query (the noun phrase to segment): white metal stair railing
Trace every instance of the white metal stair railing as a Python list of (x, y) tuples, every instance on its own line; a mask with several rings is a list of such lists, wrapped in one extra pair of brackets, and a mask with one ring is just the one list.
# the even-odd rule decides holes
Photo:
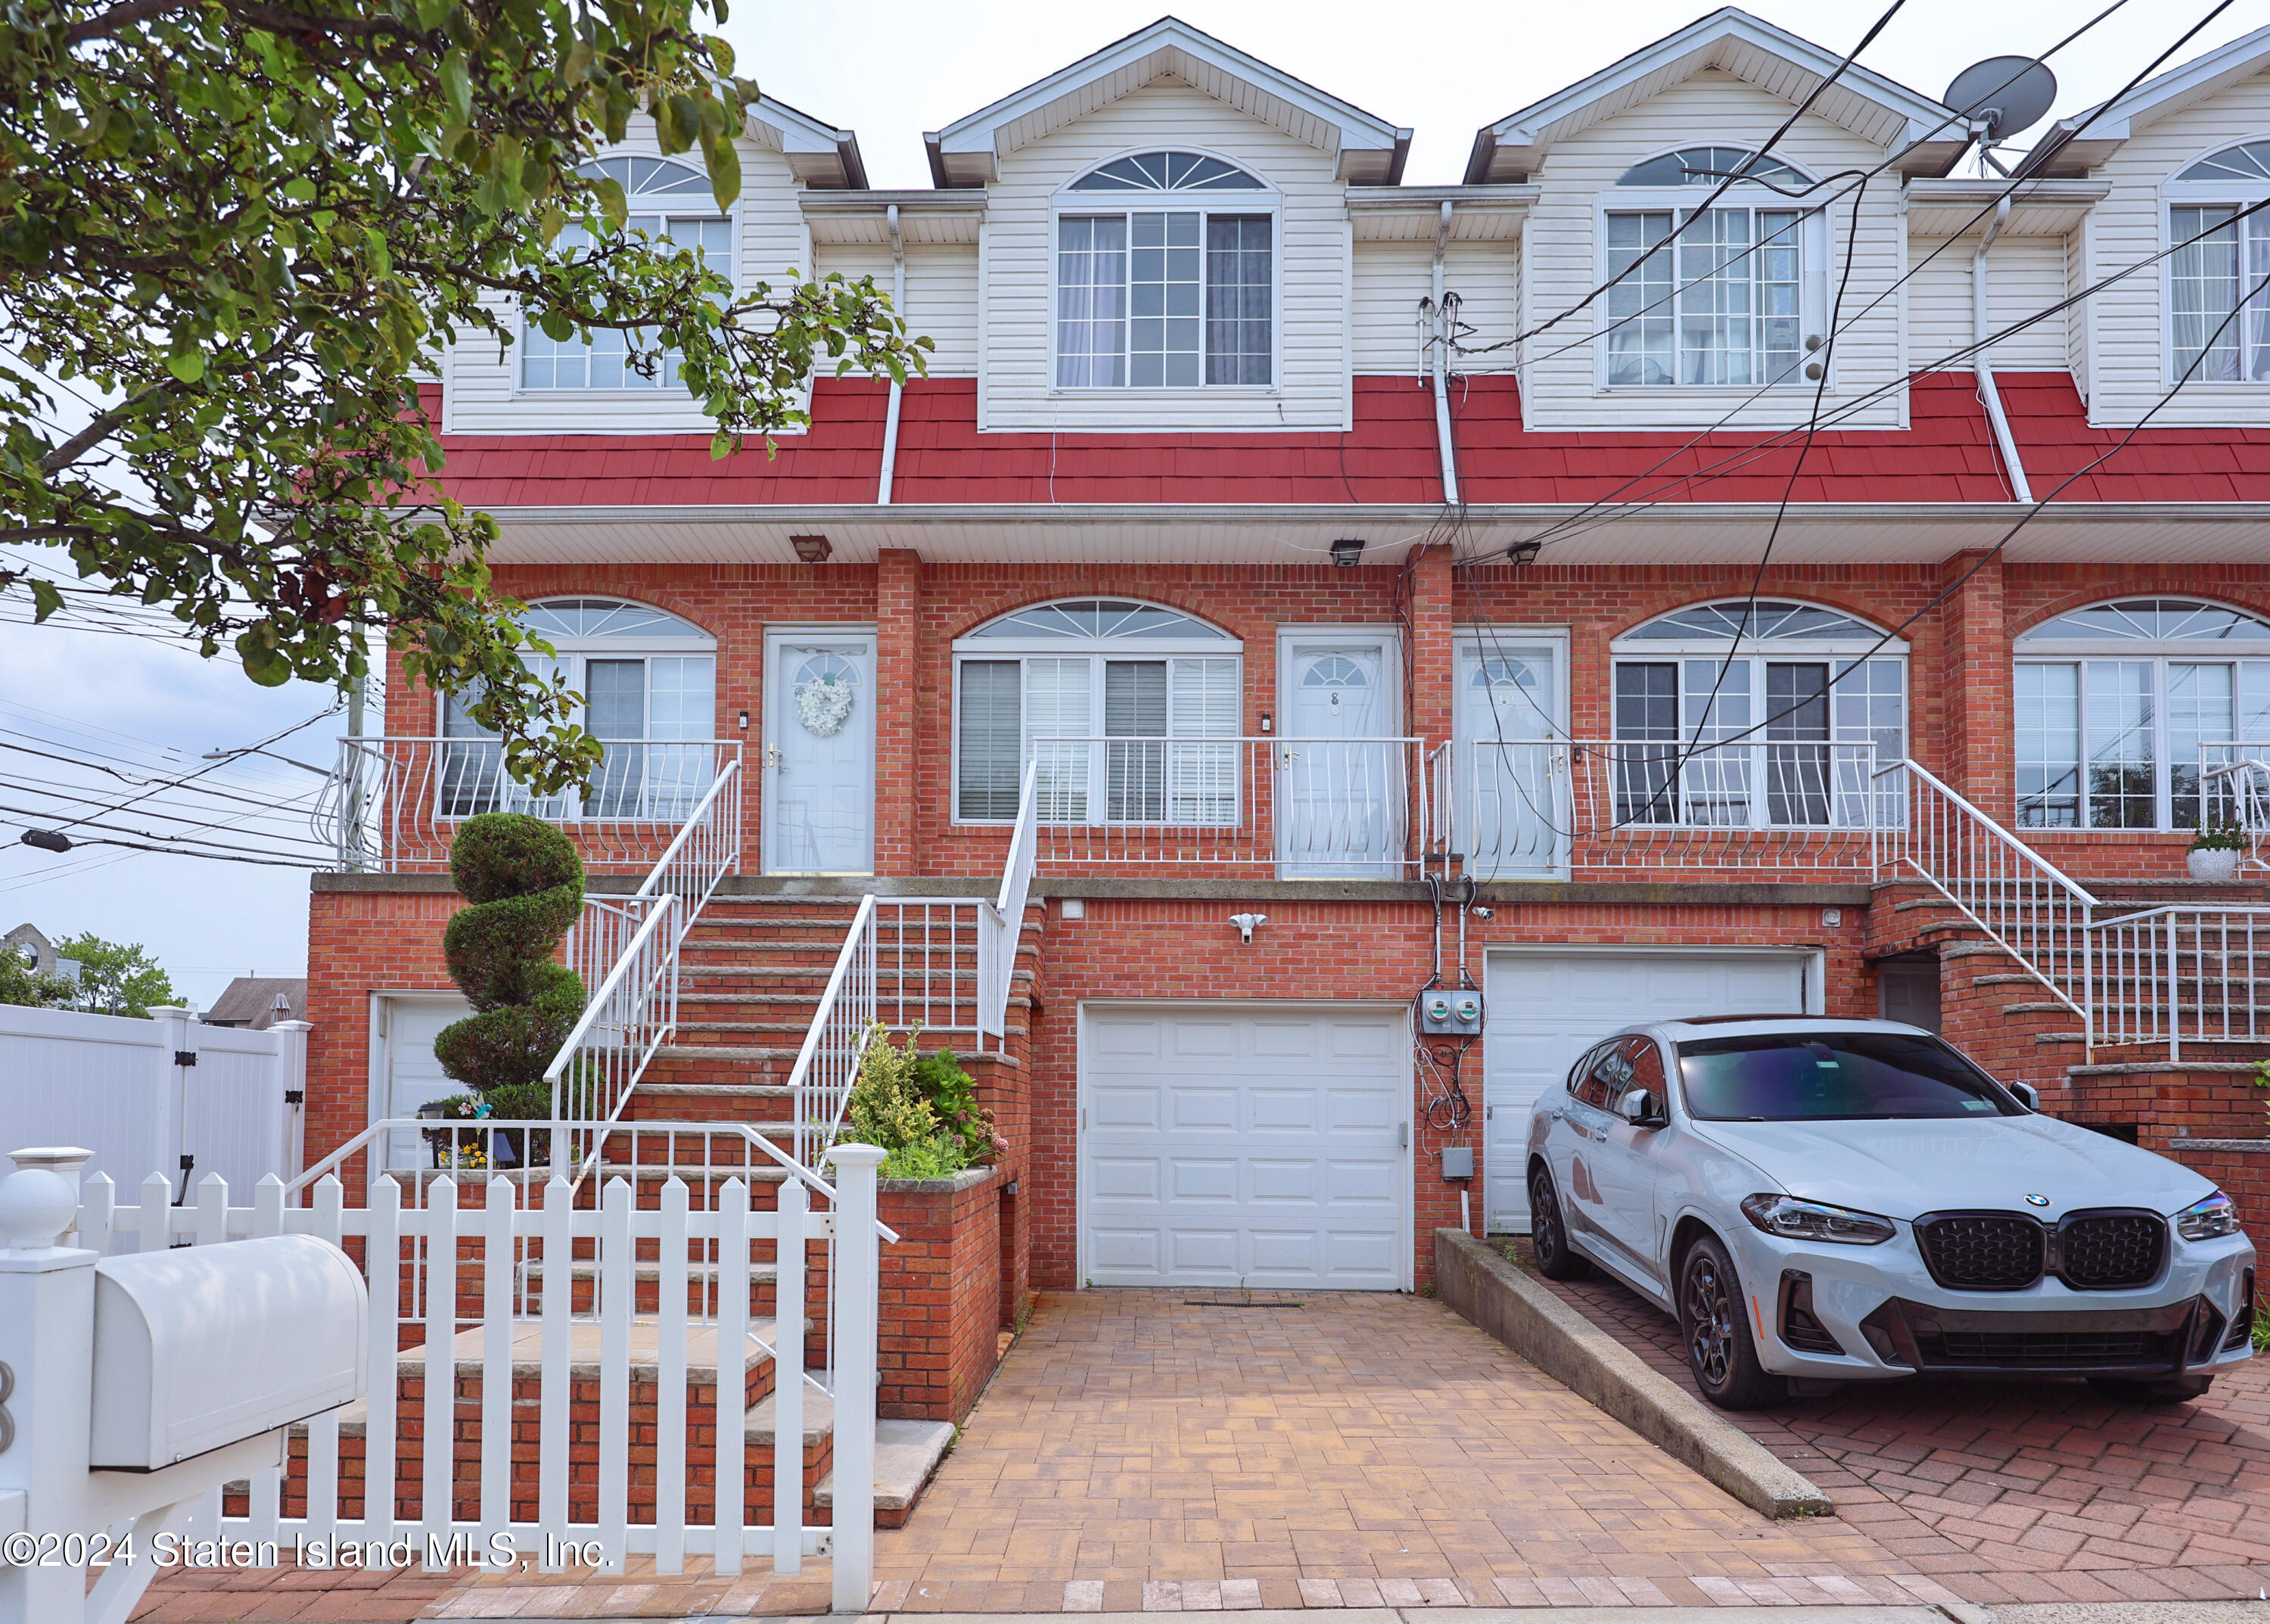
[(803, 1040), (790, 1078), (795, 1160), (805, 1167), (816, 1167), (836, 1135), (857, 1079), (863, 1046), (876, 1012), (877, 898), (871, 893), (861, 899), (812, 1020)]
[[(356, 1251), (368, 1282), (368, 1385), (363, 1405), (311, 1417), (304, 1427), (305, 1516), (284, 1516), (286, 1466), (253, 1474), (245, 1516), (222, 1520), (217, 1494), (202, 1513), (212, 1531), (256, 1543), (408, 1541), (434, 1567), (502, 1536), (538, 1556), (564, 1542), (597, 1542), (606, 1571), (621, 1573), (632, 1554), (653, 1555), (657, 1572), (681, 1573), (688, 1555), (710, 1555), (719, 1574), (738, 1573), (746, 1558), (770, 1556), (775, 1574), (798, 1573), (805, 1555), (831, 1555), (835, 1611), (865, 1612), (872, 1597), (879, 1242), (897, 1237), (876, 1220), (876, 1149), (838, 1146), (830, 1183), (763, 1148), (785, 1171), (775, 1207), (753, 1205), (750, 1178), (729, 1175), (699, 1205), (675, 1174), (662, 1183), (657, 1207), (641, 1207), (630, 1179), (611, 1177), (597, 1205), (579, 1205), (568, 1181), (553, 1176), (533, 1204), (501, 1176), (460, 1185), (448, 1174), (419, 1187), (411, 1205), (396, 1176), (375, 1177), (367, 1206), (350, 1207), (334, 1168), (352, 1146), (289, 1188), (272, 1175), (259, 1183), (249, 1207), (230, 1205), (226, 1183), (210, 1175), (178, 1206), (162, 1173), (144, 1181), (138, 1206), (122, 1207), (107, 1176), (84, 1182), (75, 1243), (107, 1253), (130, 1241), (141, 1251), (280, 1234), (308, 1234)], [(817, 1289), (833, 1325), (834, 1528), (809, 1524), (804, 1503), (808, 1295)], [(752, 1354), (775, 1362), (771, 1445), (752, 1443), (745, 1383)], [(650, 1424), (657, 1499), (649, 1521), (633, 1519), (634, 1442)], [(746, 1484), (769, 1449), (772, 1507), (746, 1504)], [(753, 1283), (773, 1271), (774, 1321), (751, 1319)], [(574, 1259), (582, 1255), (594, 1287), (588, 1313), (576, 1312)], [(634, 1429), (634, 1387), (652, 1391), (653, 1419)], [(806, 1254), (815, 1242), (831, 1249), (824, 1280), (811, 1279)], [(364, 1451), (359, 1477), (344, 1447), (359, 1426)], [(597, 1425), (587, 1435), (574, 1413), (596, 1395)], [(651, 1313), (637, 1308), (642, 1279), (656, 1281)], [(689, 1487), (707, 1480), (707, 1506), (689, 1506)], [(521, 1473), (533, 1465), (533, 1517)], [(759, 1245), (775, 1250), (771, 1265), (755, 1262)]]
[(1894, 875), (1922, 879), (2082, 1021), (2085, 1051), (2092, 1051), (2097, 1038), (2091, 992), (2093, 933), (2097, 899), (1944, 782), (1910, 760), (1880, 768), (1873, 776), (1881, 790), (1897, 796), (1905, 813), (1898, 822), (1873, 832), (1873, 864), (1879, 883)]
[[(2258, 753), (2270, 747), (2259, 745), (2208, 744), (2201, 745), (2202, 826), (2228, 821), (2237, 824), (2246, 837), (2245, 863), (2251, 869), (2270, 869), (2265, 849), (2270, 849), (2270, 764)], [(2248, 749), (2259, 753), (2253, 756), (2238, 753)]]

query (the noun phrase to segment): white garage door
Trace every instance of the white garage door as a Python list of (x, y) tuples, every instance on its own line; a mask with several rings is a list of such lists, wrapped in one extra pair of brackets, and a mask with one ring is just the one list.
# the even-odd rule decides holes
[(1527, 1230), (1524, 1146), (1531, 1107), (1544, 1089), (1562, 1079), (1586, 1046), (1626, 1025), (1645, 1020), (1727, 1013), (1791, 1013), (1806, 1012), (1806, 955), (1774, 953), (1492, 953), (1487, 969), (1485, 1168), (1488, 1229), (1499, 1233)]
[(1083, 1010), (1083, 1196), (1087, 1279), (1098, 1286), (1317, 1287), (1395, 1290), (1404, 1285), (1408, 1256), (1410, 1049), (1405, 1009), (1155, 1005), (1087, 1006)]
[[(390, 996), (381, 998), (381, 1086), (375, 1105), (379, 1115), (398, 1118), (414, 1117), (425, 1103), (466, 1092), (463, 1086), (448, 1077), (433, 1054), (433, 1044), (443, 1028), (471, 1012), (468, 1001), (455, 996), (420, 997)], [(399, 1168), (422, 1166), (429, 1153), (416, 1129), (396, 1130), (388, 1134), (387, 1166)]]

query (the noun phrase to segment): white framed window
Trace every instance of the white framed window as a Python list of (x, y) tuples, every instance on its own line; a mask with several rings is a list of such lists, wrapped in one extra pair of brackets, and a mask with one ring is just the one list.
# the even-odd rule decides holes
[(1600, 382), (1606, 388), (1751, 388), (1777, 383), (1799, 384), (1819, 378), (1809, 360), (1825, 328), (1826, 216), (1802, 199), (1815, 183), (1795, 167), (1777, 159), (1760, 159), (1709, 209), (1696, 208), (1694, 188), (1714, 189), (1739, 169), (1749, 154), (1738, 147), (1697, 146), (1660, 155), (1629, 168), (1600, 206), (1601, 278), (1610, 286), (1601, 308)]
[(1236, 165), (1199, 152), (1158, 151), (1121, 156), (1083, 174), (1057, 195), (1056, 219), (1054, 382), (1057, 389), (1272, 388), (1276, 382), (1277, 305), (1276, 195), (1261, 180)]
[(532, 668), (562, 677), (584, 700), (575, 719), (602, 742), (604, 756), (583, 795), (535, 797), (509, 780), (496, 736), (473, 721), (466, 698), (449, 694), (441, 701), (442, 743), (438, 779), (439, 815), (452, 819), (494, 811), (530, 812), (546, 818), (682, 821), (713, 781), (719, 763), (715, 732), (715, 639), (688, 621), (647, 605), (608, 598), (576, 597), (539, 601), (520, 619), (526, 631), (556, 649), (554, 659), (530, 658)]
[(1080, 599), (1034, 605), (992, 620), (955, 643), (955, 821), (966, 823), (1006, 822), (1016, 818), (1026, 763), (1036, 762), (1041, 820), (1052, 823), (1234, 823), (1242, 697), (1242, 643), (1224, 632), (1177, 611), (1126, 600)]
[[(704, 263), (730, 278), (734, 277), (735, 221), (731, 212), (719, 212), (708, 175), (685, 164), (644, 156), (617, 155), (580, 166), (582, 175), (612, 177), (622, 188), (629, 208), (626, 227), (694, 251)], [(641, 331), (594, 330), (589, 342), (575, 336), (555, 341), (523, 318), (521, 338), (520, 389), (524, 391), (652, 390), (677, 386), (682, 354), (655, 351), (652, 339)], [(561, 234), (560, 245), (571, 250), (590, 247), (591, 239), (580, 226), (570, 226)]]
[(2170, 255), (2166, 271), (2170, 381), (2217, 383), (2270, 383), (2270, 290), (2253, 293), (2270, 276), (2270, 211), (2238, 219), (2240, 210), (2270, 197), (2270, 139), (2227, 148), (2187, 166), (2165, 187)]
[(2059, 615), (2017, 637), (2014, 675), (2016, 822), (2022, 828), (2189, 829), (2232, 812), (2207, 773), (2233, 760), (2270, 755), (2270, 624), (2245, 612), (2192, 599), (2150, 598), (2110, 602)]
[(1874, 773), (1907, 756), (1907, 643), (1838, 611), (1792, 601), (1738, 599), (1687, 606), (1635, 627), (1612, 643), (1614, 815), (1620, 823), (1753, 827), (1866, 827), (1896, 816), (1897, 792), (1874, 781)]

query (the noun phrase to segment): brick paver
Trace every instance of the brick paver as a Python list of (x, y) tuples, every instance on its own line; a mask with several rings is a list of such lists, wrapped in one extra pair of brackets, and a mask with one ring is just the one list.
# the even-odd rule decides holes
[[(2079, 1382), (2035, 1379), (2002, 1383), (1918, 1380), (1848, 1386), (1833, 1397), (1795, 1400), (1770, 1413), (1727, 1417), (1832, 1494), (1843, 1518), (1968, 1600), (1984, 1602), (2258, 1598), (2270, 1576), (2270, 1361), (2254, 1361), (2192, 1404), (2140, 1407), (2106, 1403)], [(1651, 1363), (1693, 1390), (1671, 1317), (1622, 1286), (1600, 1277), (1581, 1284), (1545, 1283)], [(1510, 1255), (1528, 1267), (1526, 1242), (1517, 1242)]]

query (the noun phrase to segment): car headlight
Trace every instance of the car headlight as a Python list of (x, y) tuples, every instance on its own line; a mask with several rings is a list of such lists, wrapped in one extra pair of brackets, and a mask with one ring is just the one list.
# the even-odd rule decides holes
[(1890, 1220), (1874, 1214), (1797, 1198), (1784, 1194), (1759, 1193), (1744, 1199), (1740, 1207), (1753, 1226), (1767, 1234), (1786, 1238), (1858, 1245), (1874, 1245), (1893, 1239), (1898, 1231)]
[(2217, 1190), (2176, 1214), (2174, 1220), (2177, 1232), (2185, 1240), (2201, 1241), (2237, 1234), (2240, 1228), (2238, 1214), (2231, 1199), (2222, 1191)]

